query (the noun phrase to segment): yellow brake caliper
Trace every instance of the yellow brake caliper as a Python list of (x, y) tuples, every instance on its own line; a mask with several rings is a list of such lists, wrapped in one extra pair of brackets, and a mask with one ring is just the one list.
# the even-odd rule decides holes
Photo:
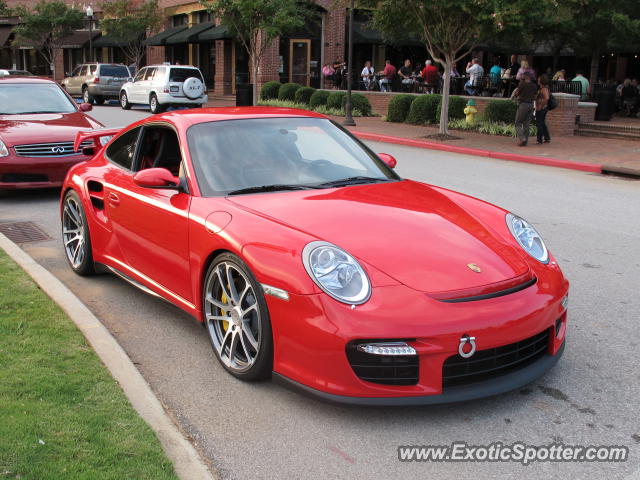
[[(224, 292), (223, 292), (221, 296), (221, 302), (224, 304), (228, 304), (228, 298)], [(226, 332), (228, 328), (229, 322), (224, 320), (222, 322), (222, 328), (223, 332)], [(227, 315), (225, 311), (221, 309), (221, 315), (223, 316)]]

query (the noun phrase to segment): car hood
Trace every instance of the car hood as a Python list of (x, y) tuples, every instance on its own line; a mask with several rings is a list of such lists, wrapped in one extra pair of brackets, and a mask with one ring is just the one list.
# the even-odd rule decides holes
[[(531, 274), (527, 263), (513, 246), (448, 197), (427, 185), (408, 180), (395, 182), (363, 185), (318, 191), (311, 190), (227, 197), (234, 203), (264, 217), (269, 217), (339, 246), (358, 258), (375, 267), (396, 280), (414, 289), (434, 294), (449, 292), (479, 291), (484, 293), (504, 287)], [(476, 264), (482, 271), (474, 272), (468, 264)]]
[(73, 141), (77, 131), (82, 130), (87, 130), (104, 127), (101, 123), (82, 112), (71, 112), (73, 113), (54, 114), (0, 115), (0, 138), (9, 147), (16, 145), (40, 143), (50, 143), (60, 141)]

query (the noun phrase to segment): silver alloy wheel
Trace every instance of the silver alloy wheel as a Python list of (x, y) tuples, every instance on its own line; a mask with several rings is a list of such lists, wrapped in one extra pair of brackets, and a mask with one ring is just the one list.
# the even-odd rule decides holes
[(158, 107), (157, 100), (158, 99), (154, 96), (151, 96), (150, 101), (150, 108), (151, 112), (156, 112)]
[(207, 329), (213, 344), (222, 362), (230, 369), (239, 373), (245, 372), (252, 367), (260, 351), (262, 331), (260, 309), (255, 292), (247, 276), (233, 263), (222, 261), (211, 270), (206, 282), (205, 291), (205, 315)]
[(62, 223), (63, 223), (63, 239), (65, 251), (68, 259), (74, 269), (78, 269), (82, 264), (86, 255), (86, 243), (84, 235), (84, 223), (80, 207), (74, 198), (68, 197), (65, 200)]
[(90, 103), (88, 88), (85, 88), (83, 91), (83, 101), (86, 103)]
[(127, 92), (122, 92), (120, 97), (120, 101), (122, 108), (126, 108), (126, 107), (128, 103), (128, 99), (126, 93)]

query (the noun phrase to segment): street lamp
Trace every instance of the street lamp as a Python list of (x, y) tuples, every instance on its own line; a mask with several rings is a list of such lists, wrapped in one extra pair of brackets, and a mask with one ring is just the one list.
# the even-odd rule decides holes
[(89, 41), (90, 57), (90, 61), (93, 62), (94, 60), (94, 55), (92, 45), (92, 33), (93, 13), (94, 13), (92, 8), (89, 4), (86, 9), (86, 15), (89, 21)]
[(342, 125), (349, 126), (355, 126), (356, 124), (352, 115), (352, 80), (353, 46), (353, 21), (355, 4), (355, 0), (351, 0), (349, 14), (349, 26), (347, 72), (347, 93), (345, 101), (345, 119)]

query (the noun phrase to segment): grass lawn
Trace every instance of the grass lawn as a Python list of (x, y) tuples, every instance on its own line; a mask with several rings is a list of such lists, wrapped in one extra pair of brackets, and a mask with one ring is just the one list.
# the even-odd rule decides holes
[(71, 321), (4, 252), (0, 251), (0, 479), (66, 480), (79, 479), (119, 480), (130, 479), (176, 479), (172, 464), (165, 456), (155, 435), (130, 405), (120, 388)]

